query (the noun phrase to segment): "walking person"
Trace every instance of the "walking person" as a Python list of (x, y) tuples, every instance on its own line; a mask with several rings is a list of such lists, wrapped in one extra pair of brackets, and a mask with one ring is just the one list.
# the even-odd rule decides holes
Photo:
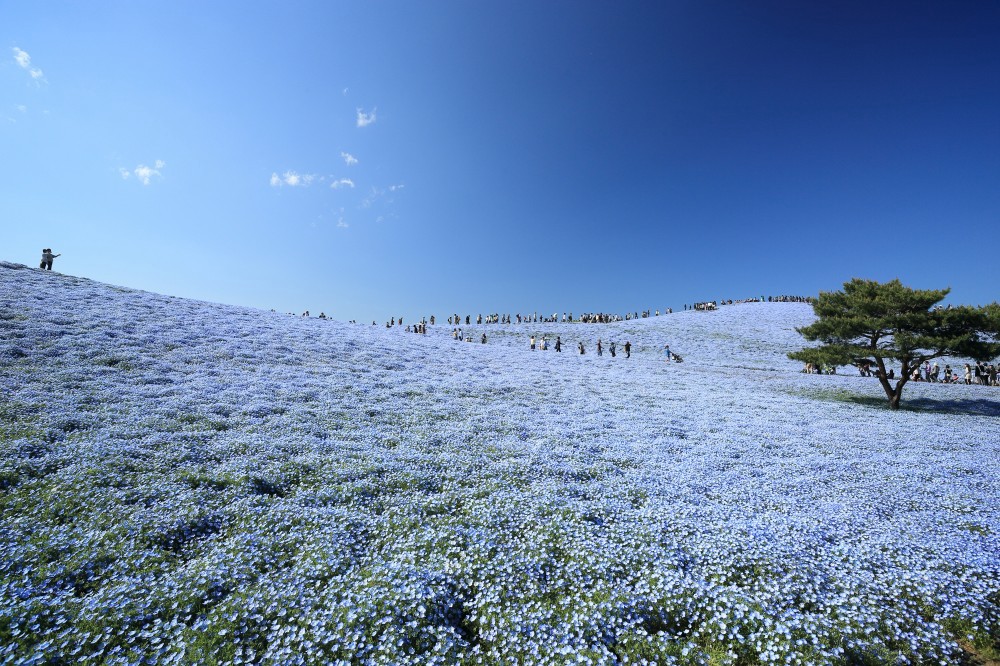
[(530, 349), (531, 351), (535, 351), (536, 347), (536, 341), (534, 335), (530, 336)]
[(669, 345), (665, 345), (664, 350), (664, 356), (666, 361), (669, 362), (672, 360), (672, 355), (670, 350)]
[(54, 258), (61, 256), (60, 254), (53, 254), (51, 248), (45, 248), (42, 252), (40, 267), (40, 269), (51, 271)]
[(626, 358), (630, 358), (631, 346), (630, 341), (626, 341), (625, 345), (624, 346), (624, 350), (626, 354)]
[(611, 341), (609, 347), (609, 351), (612, 358), (615, 358), (616, 354), (616, 343), (613, 341)]
[(578, 343), (579, 354), (584, 355), (585, 353), (585, 349), (583, 344), (582, 341)]
[(596, 350), (597, 348), (597, 354), (600, 358), (603, 354), (602, 342), (600, 338), (597, 342)]
[(555, 351), (557, 352), (561, 352), (562, 343), (561, 342), (561, 337), (559, 336), (558, 335), (555, 344)]

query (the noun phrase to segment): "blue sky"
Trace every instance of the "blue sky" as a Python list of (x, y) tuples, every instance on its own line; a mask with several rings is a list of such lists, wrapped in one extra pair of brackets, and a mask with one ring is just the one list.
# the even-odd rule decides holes
[(178, 296), (366, 321), (450, 313), (662, 310), (698, 300), (836, 289), (852, 277), (892, 279), (923, 288), (953, 287), (952, 302), (993, 302), (1000, 282), (1000, 5), (994, 3), (458, 2), (172, 3), (6, 3), (0, 10), (0, 259), (35, 264), (43, 246), (64, 254), (54, 264), (59, 271)]

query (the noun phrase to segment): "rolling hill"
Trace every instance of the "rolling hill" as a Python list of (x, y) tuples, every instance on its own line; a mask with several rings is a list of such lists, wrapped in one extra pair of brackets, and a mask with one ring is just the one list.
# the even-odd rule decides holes
[[(0, 262), (0, 663), (601, 663), (824, 664), (956, 662), (968, 651), (989, 655), (1000, 636), (1000, 391), (989, 387), (915, 384), (907, 388), (908, 409), (890, 413), (875, 381), (851, 375), (805, 376), (785, 354), (803, 344), (794, 329), (814, 318), (807, 304), (751, 303), (610, 324), (534, 324), (461, 327), (482, 344), (453, 341), (450, 326), (431, 326), (427, 335), (180, 299)], [(564, 352), (528, 350), (531, 334), (563, 338)], [(618, 357), (595, 355), (596, 339), (618, 342)], [(685, 362), (667, 364), (659, 352), (667, 343)], [(634, 345), (631, 359), (620, 352), (626, 339)]]

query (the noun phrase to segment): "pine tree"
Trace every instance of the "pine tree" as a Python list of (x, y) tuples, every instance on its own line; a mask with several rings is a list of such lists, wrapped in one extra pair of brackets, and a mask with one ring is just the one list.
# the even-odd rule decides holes
[[(944, 356), (953, 356), (984, 361), (1000, 356), (1000, 305), (994, 303), (983, 307), (963, 306), (943, 308), (937, 305), (951, 290), (916, 290), (903, 286), (898, 279), (885, 283), (859, 279), (845, 283), (842, 291), (822, 292), (813, 304), (817, 320), (811, 325), (796, 329), (807, 341), (819, 341), (821, 345), (790, 353), (789, 357), (803, 362), (839, 365), (870, 363), (878, 368), (877, 376), (888, 398), (890, 409), (898, 409), (903, 388), (914, 371), (927, 361)], [(886, 360), (901, 364), (900, 374), (894, 387), (887, 374)]]

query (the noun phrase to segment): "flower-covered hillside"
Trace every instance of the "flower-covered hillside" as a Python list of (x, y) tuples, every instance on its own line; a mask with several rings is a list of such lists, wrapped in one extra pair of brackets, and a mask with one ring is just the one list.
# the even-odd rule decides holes
[[(892, 412), (870, 405), (880, 389), (861, 377), (804, 376), (783, 354), (801, 344), (793, 328), (812, 319), (808, 305), (748, 304), (712, 313), (682, 313), (617, 324), (472, 327), (488, 344), (456, 342), (445, 325), (422, 335), (159, 296), (10, 264), (0, 264), (0, 663), (554, 663), (953, 663), (965, 645), (988, 651), (1000, 632), (1000, 518), (996, 394), (982, 386), (914, 386), (921, 410)], [(635, 345), (631, 358), (596, 357), (592, 344), (605, 336)], [(565, 351), (529, 352), (527, 338), (532, 333), (563, 337)], [(667, 341), (686, 361), (668, 366), (658, 352)]]

